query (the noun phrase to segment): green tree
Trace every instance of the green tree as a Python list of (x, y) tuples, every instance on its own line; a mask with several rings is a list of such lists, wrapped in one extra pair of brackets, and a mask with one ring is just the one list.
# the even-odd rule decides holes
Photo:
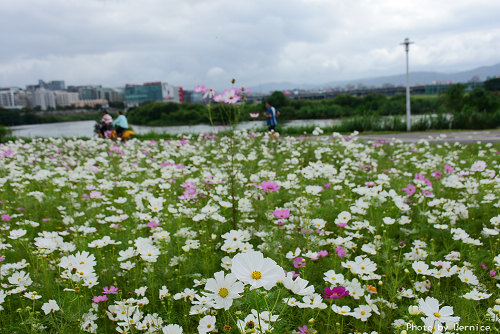
[[(287, 105), (288, 105), (288, 100), (284, 93), (280, 91), (276, 91), (271, 94), (271, 96), (266, 100), (268, 101), (272, 104), (271, 105), (278, 109)], [(263, 101), (263, 103), (264, 105), (266, 101)]]
[(493, 78), (485, 81), (483, 86), (484, 88), (485, 89), (489, 91), (500, 91), (500, 78)]
[(451, 112), (456, 113), (461, 112), (465, 105), (465, 90), (466, 86), (463, 84), (453, 84), (442, 93), (442, 97), (444, 102), (445, 107)]
[(490, 113), (494, 112), (499, 109), (500, 102), (500, 98), (494, 95), (489, 91), (483, 88), (475, 88), (466, 98), (466, 104), (474, 109), (479, 112), (485, 112)]
[(349, 94), (343, 94), (336, 96), (333, 100), (334, 103), (343, 107), (348, 107), (353, 109), (360, 105), (362, 103), (362, 99), (351, 95)]

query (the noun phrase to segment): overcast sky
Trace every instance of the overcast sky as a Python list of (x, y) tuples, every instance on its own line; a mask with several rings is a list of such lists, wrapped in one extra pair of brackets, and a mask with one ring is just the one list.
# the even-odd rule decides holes
[(67, 85), (101, 84), (108, 87), (119, 87), (129, 83), (162, 81), (191, 90), (197, 83), (218, 89), (231, 87), (230, 78), (237, 78), (237, 86), (248, 86), (258, 91), (258, 85), (271, 82), (319, 83), (405, 73), (405, 48), (400, 44), (407, 37), (416, 43), (410, 46), (410, 71), (438, 71), (448, 73), (500, 63), (500, 0), (253, 0), (249, 1), (221, 0), (0, 0), (0, 86), (24, 87), (39, 81), (64, 80)]

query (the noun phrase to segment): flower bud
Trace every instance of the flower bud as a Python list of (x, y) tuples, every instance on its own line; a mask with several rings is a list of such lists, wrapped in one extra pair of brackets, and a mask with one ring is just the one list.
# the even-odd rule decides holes
[(419, 307), (415, 305), (410, 305), (412, 306), (409, 306), (408, 310), (410, 315), (417, 315), (421, 313)]

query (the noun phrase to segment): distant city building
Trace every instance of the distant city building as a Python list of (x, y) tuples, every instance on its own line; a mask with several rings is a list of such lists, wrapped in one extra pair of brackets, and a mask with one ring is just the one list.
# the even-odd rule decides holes
[(203, 94), (201, 93), (196, 93), (193, 91), (184, 91), (184, 102), (193, 103), (202, 103), (203, 101)]
[(50, 108), (52, 109), (56, 109), (56, 100), (54, 92), (43, 88), (39, 88), (32, 93), (32, 107), (40, 107), (41, 110), (46, 110)]
[(38, 89), (45, 89), (53, 91), (58, 90), (62, 91), (66, 89), (65, 84), (65, 82), (61, 80), (55, 81), (51, 81), (47, 83), (40, 79), (38, 83), (38, 85), (27, 85), (26, 90), (30, 91), (34, 91)]
[(182, 87), (173, 86), (166, 83), (158, 82), (152, 82), (142, 84), (144, 85), (130, 84), (125, 85), (125, 103), (127, 107), (137, 106), (142, 103), (154, 101), (161, 102), (176, 102), (180, 103), (184, 102), (184, 93)]
[(99, 90), (103, 87), (99, 85), (97, 86), (92, 86), (88, 85), (90, 86), (82, 86), (78, 87), (79, 96), (81, 100), (95, 100), (99, 99)]
[(21, 91), (21, 89), (19, 88), (0, 88), (0, 107), (2, 107), (8, 109), (20, 109), (24, 106), (19, 102), (21, 102), (16, 96), (17, 92)]
[(104, 99), (97, 99), (93, 100), (80, 100), (76, 102), (75, 102), (71, 104), (78, 108), (89, 107), (93, 107), (100, 106), (106, 108), (108, 107), (108, 101)]
[(74, 92), (59, 91), (55, 91), (56, 104), (57, 106), (66, 107), (73, 105), (78, 102), (79, 102), (79, 94)]
[(124, 102), (124, 89), (114, 88), (99, 88), (98, 91), (98, 98), (107, 100), (109, 102)]

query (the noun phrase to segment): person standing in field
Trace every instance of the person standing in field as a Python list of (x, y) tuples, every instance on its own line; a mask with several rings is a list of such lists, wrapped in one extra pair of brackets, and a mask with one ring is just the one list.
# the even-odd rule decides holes
[(122, 137), (123, 132), (129, 128), (129, 127), (127, 119), (124, 114), (123, 110), (119, 110), (118, 113), (119, 115), (113, 123), (113, 126), (118, 136), (118, 137)]
[(268, 130), (273, 135), (275, 131), (275, 127), (277, 126), (277, 118), (279, 115), (279, 111), (277, 111), (275, 107), (274, 108), (268, 100), (265, 105), (267, 110), (266, 113), (267, 120)]

